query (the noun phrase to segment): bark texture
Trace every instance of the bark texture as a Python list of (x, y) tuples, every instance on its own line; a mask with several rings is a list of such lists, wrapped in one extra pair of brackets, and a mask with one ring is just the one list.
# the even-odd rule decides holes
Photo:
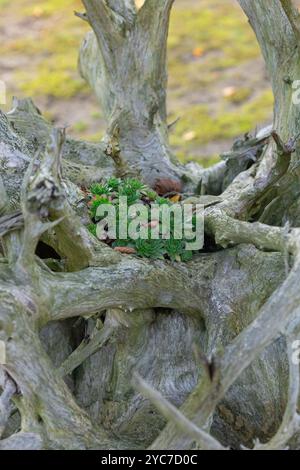
[[(288, 0), (239, 0), (258, 37), (272, 81), (275, 100), (274, 124), (263, 133), (239, 142), (226, 156), (225, 161), (207, 171), (180, 166), (174, 162), (167, 141), (166, 104), (166, 46), (171, 0), (147, 0), (139, 11), (132, 0), (83, 0), (87, 13), (77, 15), (93, 26), (80, 51), (80, 69), (98, 96), (108, 121), (107, 134), (99, 145), (77, 142), (66, 137), (64, 131), (53, 129), (30, 100), (16, 101), (10, 114), (0, 114), (0, 392), (0, 449), (126, 449), (131, 448), (188, 449), (196, 445), (200, 449), (246, 448), (264, 449), (300, 448), (299, 397), (299, 368), (292, 360), (292, 345), (300, 330), (300, 276), (299, 107), (292, 104), (292, 80), (297, 79), (298, 67), (299, 15)], [(167, 177), (195, 191), (195, 198), (219, 194), (218, 200), (205, 208), (205, 248), (188, 263), (147, 260), (117, 253), (90, 235), (86, 228), (88, 214), (81, 187), (115, 173), (122, 176), (137, 174), (154, 186), (157, 178)]]

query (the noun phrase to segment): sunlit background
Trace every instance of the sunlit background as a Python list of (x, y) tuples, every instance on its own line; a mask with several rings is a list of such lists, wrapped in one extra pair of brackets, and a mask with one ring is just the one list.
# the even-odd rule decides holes
[[(243, 13), (235, 0), (176, 0), (171, 19), (169, 42), (169, 83), (168, 106), (170, 123), (180, 117), (170, 136), (171, 143), (180, 159), (184, 161), (195, 159), (206, 166), (216, 161), (220, 152), (228, 150), (236, 137), (271, 121), (272, 97), (267, 76), (254, 35)], [(20, 97), (31, 96), (49, 120), (59, 125), (68, 125), (71, 135), (96, 142), (102, 137), (105, 127), (100, 108), (89, 88), (77, 73), (77, 60), (79, 44), (88, 28), (87, 24), (74, 16), (74, 10), (82, 11), (81, 0), (0, 0), (0, 80), (7, 82), (8, 102), (4, 109), (9, 109), (12, 95)]]

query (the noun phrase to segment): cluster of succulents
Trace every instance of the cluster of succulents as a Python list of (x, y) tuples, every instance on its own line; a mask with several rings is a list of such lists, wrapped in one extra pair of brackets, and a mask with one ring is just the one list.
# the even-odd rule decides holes
[[(165, 205), (171, 206), (174, 202), (174, 198), (161, 197), (155, 191), (136, 179), (131, 178), (122, 180), (115, 177), (108, 179), (105, 183), (93, 184), (88, 191), (90, 216), (91, 222), (88, 227), (91, 233), (97, 237), (97, 223), (101, 220), (97, 215), (98, 207), (103, 204), (114, 205), (116, 212), (116, 217), (119, 218), (119, 200), (120, 196), (126, 196), (128, 209), (132, 205), (140, 203), (145, 205), (150, 209), (153, 204), (160, 206)], [(170, 230), (170, 234), (168, 238), (164, 238), (161, 228), (161, 220), (157, 221), (159, 228), (159, 238), (151, 238), (151, 223), (150, 216), (151, 212), (149, 209), (149, 238), (139, 238), (136, 240), (129, 237), (126, 239), (119, 238), (118, 229), (116, 239), (112, 240), (108, 237), (104, 241), (116, 250), (124, 253), (131, 254), (152, 259), (168, 259), (174, 261), (188, 261), (192, 259), (193, 252), (186, 249), (186, 244), (187, 240), (175, 238), (174, 219), (171, 218)], [(176, 202), (179, 197), (175, 197)]]

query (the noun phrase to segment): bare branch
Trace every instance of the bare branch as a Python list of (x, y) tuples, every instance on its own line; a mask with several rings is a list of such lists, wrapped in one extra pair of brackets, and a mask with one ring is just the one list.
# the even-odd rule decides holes
[(86, 13), (81, 13), (76, 11), (74, 12), (75, 16), (76, 16), (84, 21), (88, 22), (89, 24), (89, 21)]
[(61, 375), (63, 377), (70, 374), (86, 360), (102, 348), (112, 336), (115, 332), (116, 328), (109, 326), (95, 332), (91, 338), (84, 340), (79, 346), (66, 360), (59, 368), (59, 372)]
[[(132, 24), (132, 10), (127, 7), (132, 3), (130, 2), (126, 2), (121, 9), (120, 2), (118, 2), (119, 7), (117, 10), (115, 0), (109, 2), (105, 0), (82, 0), (84, 7), (85, 5), (87, 18), (93, 29), (97, 38), (99, 48), (105, 61), (110, 67), (114, 67), (114, 58), (113, 49), (119, 45), (124, 39), (124, 30)], [(122, 15), (118, 12), (122, 10)]]
[(116, 13), (126, 20), (126, 21), (128, 25), (132, 25), (133, 24), (136, 17), (137, 11), (136, 7), (135, 2), (134, 0), (124, 0), (121, 2), (118, 0), (107, 0), (107, 2), (110, 8)]
[(249, 220), (265, 207), (265, 201), (268, 201), (268, 196), (274, 185), (280, 181), (287, 173), (290, 166), (292, 153), (295, 151), (295, 145), (298, 140), (298, 136), (291, 137), (288, 142), (284, 143), (276, 131), (273, 130), (271, 134), (274, 140), (273, 146), (269, 146), (266, 150), (271, 158), (267, 169), (262, 163), (262, 167), (255, 165), (237, 177), (227, 190), (222, 195), (225, 201), (218, 206), (223, 209), (230, 215), (238, 219)]
[(145, 0), (144, 4), (140, 10), (144, 9), (149, 15), (149, 13), (153, 13), (155, 10), (158, 11), (165, 13), (171, 8), (175, 0)]
[(86, 360), (102, 348), (109, 340), (113, 340), (121, 327), (129, 328), (129, 321), (127, 313), (119, 309), (109, 309), (106, 313), (104, 327), (102, 324), (100, 330), (96, 320), (96, 325), (92, 334), (90, 337), (84, 339), (77, 349), (72, 353), (60, 367), (59, 371), (62, 376), (68, 375)]
[(95, 256), (94, 245), (91, 237), (68, 202), (62, 176), (62, 150), (65, 139), (65, 131), (54, 130), (40, 162), (33, 159), (25, 175), (21, 197), (21, 202), (24, 219), (24, 228), (23, 245), (19, 260), (20, 265), (29, 266), (34, 257), (37, 244), (42, 234), (46, 231), (56, 227), (57, 249), (67, 260), (68, 268), (74, 270), (86, 267)]
[(8, 233), (12, 231), (21, 229), (23, 227), (24, 223), (24, 219), (22, 213), (18, 211), (0, 218), (0, 237), (4, 236)]
[[(109, 308), (135, 309), (157, 307), (177, 308), (189, 314), (199, 315), (199, 298), (206, 295), (203, 288), (207, 287), (207, 283), (200, 281), (202, 271), (205, 267), (205, 259), (202, 267), (201, 258), (197, 261), (197, 276), (187, 276), (188, 273), (183, 265), (174, 265), (144, 260), (129, 256), (121, 256), (113, 265), (105, 267), (95, 267), (74, 274), (58, 273), (47, 280), (49, 288), (53, 291), (53, 320), (85, 315)], [(252, 243), (261, 250), (287, 252), (297, 257), (300, 248), (299, 239), (299, 229), (292, 229), (288, 235), (284, 228), (272, 227), (262, 224), (252, 224), (235, 220), (227, 216), (225, 212), (219, 209), (220, 205), (206, 209), (205, 216), (206, 224), (205, 231), (215, 237), (217, 243), (225, 247), (231, 244)], [(57, 288), (58, 282), (60, 287), (59, 292)]]
[[(32, 160), (28, 168), (23, 181), (23, 185), (21, 193), (21, 204), (24, 221), (24, 232), (22, 249), (18, 261), (20, 265), (30, 267), (33, 261), (37, 244), (41, 235), (54, 225), (49, 220), (51, 211), (55, 209), (60, 209), (63, 207), (65, 196), (60, 186), (61, 172), (61, 150), (65, 136), (57, 131), (51, 135), (51, 140), (46, 149), (41, 162), (37, 162), (35, 158)], [(57, 221), (53, 223), (56, 225)]]
[[(1, 307), (1, 321), (5, 324), (4, 331), (7, 337), (12, 334), (7, 325), (19, 321), (20, 328), (14, 328), (13, 337), (8, 343), (5, 368), (13, 377), (22, 393), (17, 405), (27, 430), (35, 432), (42, 432), (43, 441), (49, 442), (59, 442), (60, 448), (76, 448), (81, 449), (94, 448), (108, 445), (107, 433), (101, 428), (94, 427), (88, 416), (77, 404), (61, 376), (54, 368), (40, 340), (37, 329), (34, 329), (32, 318), (28, 321), (29, 315), (38, 314), (39, 305), (34, 305), (27, 286), (23, 289), (14, 287), (8, 288), (0, 283)], [(58, 437), (56, 431), (57, 422), (60, 422), (60, 432)], [(0, 445), (13, 445), (13, 441), (6, 441)]]
[[(185, 267), (180, 265), (176, 266), (167, 265), (163, 262), (155, 261), (150, 262), (129, 256), (121, 256), (121, 261), (117, 264), (99, 268), (93, 267), (74, 273), (57, 273), (47, 279), (48, 286), (53, 295), (51, 309), (52, 319), (56, 320), (78, 316), (83, 316), (111, 308), (118, 308), (126, 310), (130, 310), (157, 307), (175, 308), (193, 315), (199, 315), (199, 298), (201, 294), (205, 295), (206, 282), (203, 281), (203, 285), (189, 276)], [(205, 270), (205, 261), (197, 266), (200, 279), (202, 269)]]
[(289, 233), (286, 233), (285, 229), (280, 227), (274, 227), (257, 222), (252, 223), (248, 222), (240, 221), (228, 216), (224, 210), (220, 209), (220, 207), (222, 205), (206, 209), (205, 214), (206, 231), (214, 236), (216, 243), (224, 248), (233, 245), (244, 243), (250, 243), (254, 245), (260, 250), (285, 252), (297, 255), (299, 248), (298, 242), (300, 238), (300, 229), (291, 229)]
[(294, 5), (292, 0), (280, 0), (281, 5), (289, 21), (292, 28), (297, 39), (298, 40), (300, 40), (300, 16), (298, 11)]
[(151, 387), (136, 373), (133, 378), (133, 385), (144, 397), (149, 399), (167, 420), (173, 422), (180, 432), (187, 435), (200, 446), (201, 450), (227, 450), (218, 441), (198, 427), (184, 416), (180, 411), (167, 400), (157, 391)]
[(142, 34), (146, 37), (145, 46), (146, 51), (151, 48), (151, 54), (155, 53), (155, 59), (149, 60), (149, 55), (145, 53), (145, 59), (149, 62), (144, 66), (151, 67), (152, 75), (154, 70), (153, 81), (164, 86), (160, 89), (165, 90), (166, 82), (161, 84), (162, 79), (166, 81), (167, 77), (166, 67), (167, 45), (167, 40), (169, 29), (169, 20), (172, 7), (175, 0), (146, 0), (138, 14), (138, 22), (142, 31)]

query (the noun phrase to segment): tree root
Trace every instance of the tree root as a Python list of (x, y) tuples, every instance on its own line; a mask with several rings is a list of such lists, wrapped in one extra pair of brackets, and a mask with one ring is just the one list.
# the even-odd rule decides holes
[[(83, 0), (87, 13), (79, 15), (94, 28), (81, 49), (81, 68), (103, 105), (108, 121), (107, 137), (98, 145), (74, 142), (50, 127), (30, 100), (15, 102), (15, 108), (7, 116), (0, 114), (1, 177), (0, 184), (0, 234), (2, 242), (0, 273), (0, 340), (5, 348), (5, 363), (0, 366), (8, 373), (9, 381), (1, 385), (0, 435), (8, 423), (12, 399), (21, 416), (21, 431), (0, 440), (0, 448), (117, 449), (150, 445), (151, 449), (188, 449), (196, 441), (200, 448), (221, 449), (228, 445), (209, 434), (213, 416), (222, 427), (231, 424), (228, 440), (236, 447), (245, 442), (249, 447), (259, 431), (266, 444), (257, 443), (254, 448), (285, 448), (300, 433), (297, 406), (299, 391), (298, 369), (291, 361), (291, 345), (299, 328), (300, 232), (282, 201), (285, 187), (296, 178), (292, 170), (299, 156), (296, 112), (291, 110), (287, 117), (285, 95), (277, 96), (277, 108), (283, 110), (282, 116), (275, 114), (274, 131), (244, 142), (213, 169), (196, 171), (173, 163), (167, 139), (165, 90), (166, 78), (166, 41), (172, 0), (159, 1), (147, 0), (139, 12), (132, 2)], [(83, 223), (85, 213), (80, 203), (83, 193), (76, 185), (89, 184), (119, 170), (138, 171), (153, 184), (157, 177), (169, 177), (184, 184), (184, 189), (198, 187), (198, 193), (223, 194), (216, 204), (205, 208), (205, 233), (215, 244), (216, 252), (199, 254), (190, 263), (154, 262), (120, 254), (90, 236)], [(282, 63), (282, 53), (288, 53), (298, 34), (298, 17), (288, 1), (239, 1), (255, 26), (271, 72)], [(89, 318), (89, 327), (103, 311), (106, 315), (103, 328), (84, 339), (80, 333), (70, 346), (71, 355), (56, 367), (49, 358), (55, 351), (46, 352), (39, 334), (43, 326), (77, 317)], [(265, 428), (260, 430), (243, 410), (248, 394), (255, 397), (253, 406), (265, 406), (267, 391), (271, 397), (275, 389), (281, 407), (275, 417), (272, 406), (263, 417)], [(64, 272), (52, 272), (35, 253), (41, 239), (51, 245), (63, 260)], [(165, 422), (131, 386), (131, 375), (135, 369), (146, 379), (135, 379), (139, 389), (169, 421), (163, 430)], [(269, 19), (283, 31), (278, 41), (260, 20), (267, 15), (270, 2), (277, 5)], [(263, 223), (275, 195), (281, 203), (273, 227)], [(286, 338), (289, 367), (289, 393), (284, 399), (286, 357), (282, 339)], [(272, 73), (273, 89), (279, 91), (280, 77)], [(192, 353), (195, 343), (201, 351), (199, 364)], [(73, 394), (63, 379), (71, 373)], [(248, 390), (249, 380), (258, 390)], [(280, 391), (275, 387), (279, 375), (281, 384)], [(153, 50), (154, 63), (147, 59)], [(245, 431), (240, 438), (243, 418)], [(169, 376), (170, 361), (174, 366)]]

